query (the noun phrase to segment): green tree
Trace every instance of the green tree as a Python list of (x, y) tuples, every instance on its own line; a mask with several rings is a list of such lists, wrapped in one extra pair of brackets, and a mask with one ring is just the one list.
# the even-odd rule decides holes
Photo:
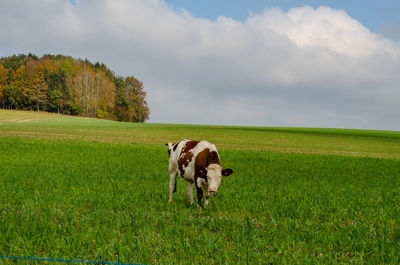
[(125, 83), (124, 78), (120, 77), (116, 77), (114, 81), (116, 93), (115, 106), (115, 114), (117, 118), (117, 120), (122, 121), (128, 121), (129, 119), (128, 112), (129, 106), (129, 102), (127, 98), (125, 93), (124, 86)]
[(6, 69), (10, 69), (13, 71), (15, 71), (22, 66), (25, 65), (25, 64), (27, 57), (26, 55), (13, 55), (13, 56), (2, 58), (1, 57), (0, 62)]
[(59, 67), (55, 72), (45, 72), (45, 77), (48, 89), (47, 90), (47, 109), (51, 112), (63, 113), (66, 101), (69, 99), (69, 94), (68, 90), (66, 86), (66, 75), (64, 71)]
[(5, 91), (7, 100), (11, 107), (17, 109), (22, 109), (25, 104), (26, 106), (26, 98), (24, 95), (24, 91), (25, 89), (28, 85), (26, 80), (24, 77), (25, 72), (25, 68), (23, 64), (19, 68), (12, 72), (12, 79), (10, 83), (7, 87)]

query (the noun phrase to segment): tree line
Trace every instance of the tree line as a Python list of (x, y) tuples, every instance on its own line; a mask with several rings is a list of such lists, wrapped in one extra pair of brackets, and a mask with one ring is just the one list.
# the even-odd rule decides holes
[(44, 55), (40, 57), (31, 54), (25, 55), (21, 54), (0, 58), (0, 108), (7, 109), (29, 110), (53, 112), (64, 114), (132, 122), (145, 122), (149, 117), (149, 109), (145, 99), (146, 95), (142, 82), (131, 76), (125, 77), (117, 76), (103, 64), (98, 62), (94, 64), (87, 60), (78, 59), (62, 55)]

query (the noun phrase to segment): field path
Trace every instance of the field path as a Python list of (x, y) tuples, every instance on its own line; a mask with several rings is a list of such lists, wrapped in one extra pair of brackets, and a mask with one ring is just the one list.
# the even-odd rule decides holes
[(29, 118), (31, 119), (26, 119), (17, 121), (17, 122), (22, 123), (23, 122), (27, 122), (33, 120), (38, 120), (35, 118)]

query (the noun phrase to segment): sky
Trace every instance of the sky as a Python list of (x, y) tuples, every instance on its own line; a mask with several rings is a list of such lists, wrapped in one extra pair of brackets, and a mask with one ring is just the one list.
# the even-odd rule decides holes
[(0, 0), (0, 57), (23, 53), (33, 53), (40, 56), (46, 53), (67, 55), (105, 64), (119, 75), (133, 75), (144, 83), (151, 114), (149, 122), (166, 123), (308, 127), (353, 128), (370, 129), (400, 130), (400, 20), (396, 14), (400, 7), (399, 1), (349, 1), (341, 0), (301, 1), (253, 0), (243, 1), (123, 0)]
[(231, 17), (237, 20), (243, 21), (252, 13), (259, 13), (268, 8), (280, 8), (285, 11), (295, 7), (308, 6), (315, 8), (322, 6), (331, 7), (335, 9), (345, 10), (350, 16), (356, 19), (371, 31), (384, 34), (388, 37), (394, 39), (400, 39), (400, 16), (398, 15), (400, 11), (400, 1), (396, 0), (385, 0), (381, 1), (373, 0), (285, 0), (237, 0), (233, 1), (223, 0), (206, 0), (198, 1), (176, 0), (167, 1), (173, 8), (178, 9), (184, 8), (196, 17), (200, 17), (207, 18), (211, 20), (215, 20), (220, 16), (224, 16)]

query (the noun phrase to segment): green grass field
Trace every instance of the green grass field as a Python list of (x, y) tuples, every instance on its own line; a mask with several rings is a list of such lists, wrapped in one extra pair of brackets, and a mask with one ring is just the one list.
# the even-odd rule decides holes
[[(0, 255), (4, 255), (151, 264), (400, 264), (400, 132), (332, 129), (237, 127), (155, 124), (136, 124), (63, 116), (53, 114), (0, 110)], [(205, 139), (215, 144), (219, 150), (223, 166), (233, 168), (234, 174), (223, 180), (217, 196), (211, 198), (209, 206), (202, 210), (190, 205), (186, 196), (184, 181), (179, 178), (173, 204), (168, 204), (168, 154), (164, 143), (184, 138), (199, 140)], [(54, 264), (54, 262), (37, 262), (0, 259), (0, 264)]]

